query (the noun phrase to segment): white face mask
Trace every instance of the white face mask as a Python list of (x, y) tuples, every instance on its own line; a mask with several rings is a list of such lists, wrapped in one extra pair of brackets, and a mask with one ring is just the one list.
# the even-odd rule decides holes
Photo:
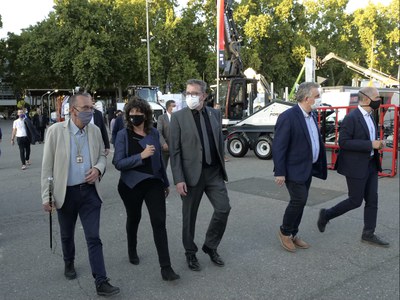
[(176, 106), (172, 108), (172, 113), (176, 112), (178, 110)]
[(200, 96), (195, 96), (190, 95), (186, 96), (186, 102), (188, 107), (192, 110), (193, 110), (199, 107), (200, 105)]
[(316, 98), (314, 104), (311, 105), (311, 109), (314, 110), (321, 106), (322, 102), (322, 99), (320, 98)]

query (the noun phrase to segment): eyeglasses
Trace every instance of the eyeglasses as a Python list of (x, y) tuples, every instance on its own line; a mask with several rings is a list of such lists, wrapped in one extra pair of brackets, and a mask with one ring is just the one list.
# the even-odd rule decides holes
[(78, 106), (74, 106), (75, 109), (79, 112), (83, 111), (88, 112), (92, 112), (94, 111), (94, 107), (92, 106), (87, 106), (79, 107), (81, 110), (78, 109)]
[(382, 97), (378, 96), (374, 99), (376, 100), (374, 100), (371, 98), (366, 94), (360, 91), (359, 92), (359, 93), (365, 96), (372, 101), (382, 101)]
[(184, 96), (188, 96), (193, 97), (200, 96), (204, 93), (198, 92), (184, 92), (183, 94)]

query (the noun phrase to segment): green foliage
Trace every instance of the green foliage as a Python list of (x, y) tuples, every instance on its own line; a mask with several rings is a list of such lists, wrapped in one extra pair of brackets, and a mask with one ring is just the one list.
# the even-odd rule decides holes
[[(41, 22), (24, 30), (21, 35), (9, 34), (8, 39), (0, 41), (0, 76), (13, 84), (15, 91), (21, 91), (26, 88), (68, 88), (78, 85), (90, 90), (125, 88), (128, 84), (147, 84), (147, 46), (141, 40), (146, 38), (146, 0), (55, 0), (55, 11)], [(396, 74), (399, 63), (399, 30), (398, 21), (399, 11), (398, 0), (393, 0), (389, 6), (375, 5), (370, 2), (365, 8), (349, 14), (345, 9), (349, 0), (305, 0), (301, 2), (296, 0), (238, 0), (233, 3), (235, 23), (242, 38), (241, 57), (245, 68), (251, 67), (275, 84), (275, 90), (281, 94), (286, 86), (291, 87), (298, 75), (306, 56), (310, 56), (310, 45), (316, 46), (319, 57), (323, 57), (331, 52), (366, 67), (372, 67), (386, 73)], [(172, 92), (181, 92), (188, 78), (203, 78), (210, 84), (214, 84), (216, 76), (216, 0), (190, 0), (187, 6), (177, 15), (177, 0), (149, 0), (149, 24), (151, 35), (150, 48), (152, 84), (159, 85), (162, 90), (168, 85), (172, 84)], [(331, 61), (318, 71), (317, 75), (329, 78), (329, 85), (349, 85), (355, 74), (341, 63)]]

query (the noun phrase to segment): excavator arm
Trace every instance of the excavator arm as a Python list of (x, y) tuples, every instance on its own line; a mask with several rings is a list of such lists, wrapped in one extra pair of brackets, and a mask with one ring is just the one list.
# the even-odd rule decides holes
[(374, 79), (382, 83), (387, 87), (399, 87), (400, 85), (399, 80), (389, 75), (374, 69), (370, 68), (365, 68), (359, 65), (338, 56), (335, 53), (331, 52), (320, 61), (320, 67), (324, 65), (333, 58), (343, 63), (350, 69), (368, 78)]

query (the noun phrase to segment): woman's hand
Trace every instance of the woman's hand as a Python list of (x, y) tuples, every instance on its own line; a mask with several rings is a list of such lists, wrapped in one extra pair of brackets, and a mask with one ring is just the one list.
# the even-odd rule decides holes
[(156, 148), (152, 145), (146, 145), (146, 148), (141, 152), (141, 156), (142, 160), (151, 156), (154, 155), (155, 149)]

